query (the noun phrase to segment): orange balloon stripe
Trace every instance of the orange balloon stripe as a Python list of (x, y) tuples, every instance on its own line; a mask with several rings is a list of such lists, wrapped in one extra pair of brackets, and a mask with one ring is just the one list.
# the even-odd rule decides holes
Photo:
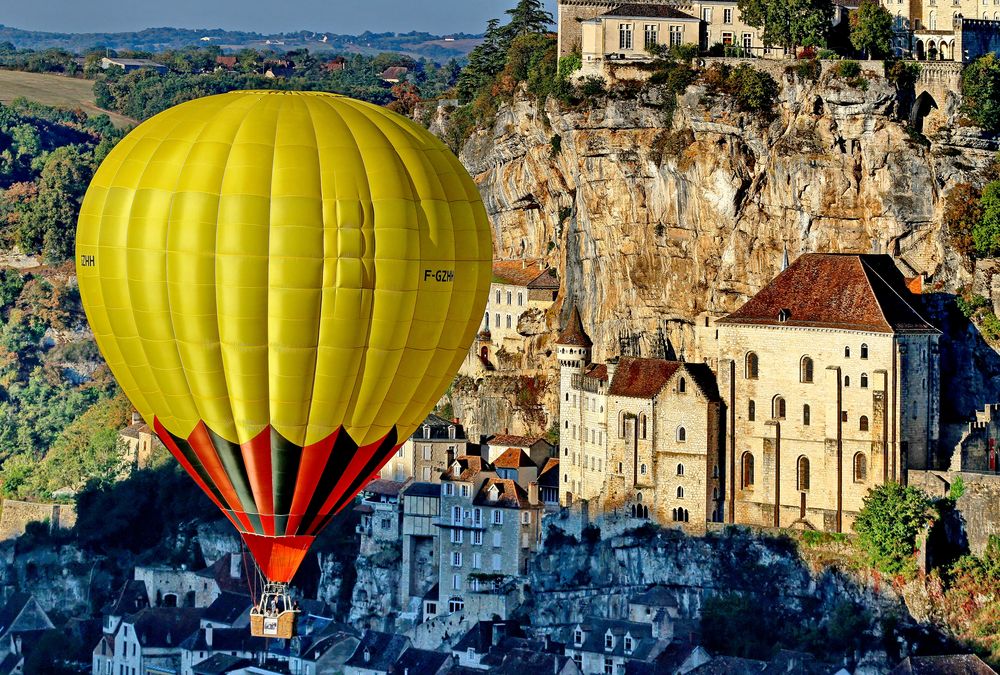
[(191, 446), (225, 500), (240, 521), (244, 523), (246, 530), (250, 531), (254, 529), (246, 514), (247, 510), (238, 497), (217, 453), (207, 428), (203, 421), (198, 423), (188, 440)]
[(289, 533), (296, 533), (312, 499), (337, 440), (343, 429), (339, 427), (334, 433), (321, 441), (303, 448), (299, 467), (291, 510), (286, 530)]
[(241, 446), (244, 464), (265, 534), (271, 536), (275, 535), (274, 518), (274, 507), (271, 460), (271, 427), (267, 427), (256, 436)]

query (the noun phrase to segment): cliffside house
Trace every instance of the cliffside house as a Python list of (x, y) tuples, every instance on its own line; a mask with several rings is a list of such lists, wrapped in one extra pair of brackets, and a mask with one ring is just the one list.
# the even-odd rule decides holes
[(380, 472), (380, 477), (400, 482), (412, 479), (424, 482), (436, 482), (441, 472), (445, 470), (455, 456), (466, 453), (467, 440), (464, 428), (457, 420), (447, 420), (432, 413), (399, 448), (395, 454), (384, 466)]
[(238, 554), (227, 554), (205, 569), (196, 571), (166, 567), (136, 566), (134, 576), (136, 580), (144, 582), (148, 597), (148, 601), (151, 606), (207, 608), (225, 591), (242, 595), (249, 587), (242, 557)]
[(650, 624), (611, 619), (589, 618), (571, 626), (565, 646), (565, 652), (585, 674), (612, 673), (624, 673), (628, 662), (653, 663), (670, 643), (669, 639), (654, 638)]
[(578, 310), (574, 306), (566, 326), (557, 340), (560, 369), (560, 460), (562, 503), (567, 504), (582, 499), (595, 503), (598, 509), (695, 530), (704, 530), (706, 521), (722, 521), (721, 470), (721, 399), (711, 370), (704, 364), (659, 359), (620, 357), (599, 365), (591, 362), (591, 340), (584, 330)]
[(735, 312), (716, 321), (719, 386), (726, 408), (725, 468), (728, 522), (848, 532), (869, 488), (890, 480), (906, 482), (906, 470), (936, 468), (940, 410), (939, 331), (923, 316), (919, 297), (911, 293), (889, 255), (804, 254)]
[(393, 544), (399, 541), (401, 535), (402, 515), (400, 507), (400, 492), (405, 483), (382, 479), (377, 479), (368, 483), (359, 493), (359, 501), (353, 509), (361, 515), (356, 530), (361, 537), (361, 545), (360, 550), (362, 555), (370, 555), (382, 544)]
[(440, 516), (441, 483), (415, 482), (406, 486), (401, 492), (402, 526), (402, 557), (399, 595), (403, 616), (415, 624), (438, 614), (438, 543), (439, 529), (436, 524)]

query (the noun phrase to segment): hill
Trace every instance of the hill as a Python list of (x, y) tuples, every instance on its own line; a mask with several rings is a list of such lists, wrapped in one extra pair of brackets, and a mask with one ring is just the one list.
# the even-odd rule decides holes
[(217, 45), (226, 50), (237, 50), (242, 48), (273, 49), (277, 51), (306, 48), (313, 52), (335, 52), (373, 54), (384, 52), (398, 52), (418, 58), (424, 57), (438, 61), (464, 58), (481, 40), (478, 35), (460, 34), (442, 36), (421, 32), (399, 33), (378, 33), (366, 32), (359, 35), (343, 35), (319, 31), (301, 31), (293, 33), (265, 34), (217, 29), (150, 28), (139, 31), (115, 33), (60, 33), (31, 31), (0, 25), (0, 43), (9, 42), (19, 49), (47, 49), (56, 48), (81, 53), (97, 47), (122, 50), (160, 51), (195, 45)]
[(47, 105), (82, 109), (90, 115), (108, 113), (116, 127), (123, 128), (134, 125), (135, 121), (117, 113), (101, 110), (95, 103), (93, 80), (78, 79), (59, 75), (0, 70), (0, 103), (7, 104), (20, 97)]

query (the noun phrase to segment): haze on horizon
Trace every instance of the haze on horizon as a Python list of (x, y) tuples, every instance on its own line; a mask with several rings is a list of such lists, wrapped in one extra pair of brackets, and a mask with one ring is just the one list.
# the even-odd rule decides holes
[[(324, 0), (287, 0), (277, 9), (275, 3), (262, 0), (173, 0), (169, 3), (144, 1), (99, 7), (77, 0), (44, 0), (38, 3), (7, 3), (0, 15), (0, 23), (10, 27), (41, 31), (75, 33), (116, 32), (134, 31), (152, 27), (165, 27), (239, 30), (266, 33), (292, 32), (302, 30), (356, 35), (367, 30), (374, 32), (392, 32), (425, 31), (436, 34), (446, 34), (459, 32), (482, 33), (489, 18), (503, 18), (504, 11), (515, 4), (515, 0), (428, 0), (413, 2), (398, 0), (367, 0), (358, 3)], [(545, 0), (546, 8), (555, 14), (555, 0)]]

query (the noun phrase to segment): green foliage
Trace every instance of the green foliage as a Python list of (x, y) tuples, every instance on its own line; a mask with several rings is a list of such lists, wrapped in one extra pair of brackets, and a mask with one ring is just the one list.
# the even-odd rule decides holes
[(980, 314), (980, 310), (990, 307), (990, 302), (987, 298), (977, 295), (973, 295), (967, 299), (966, 297), (960, 295), (956, 297), (956, 305), (960, 312), (967, 318), (972, 319), (976, 317)]
[(833, 7), (829, 0), (738, 0), (738, 6), (741, 18), (747, 24), (761, 30), (761, 40), (766, 44), (789, 48), (797, 52), (798, 46), (824, 46), (831, 22)]
[(960, 476), (956, 476), (951, 484), (948, 497), (951, 501), (956, 502), (965, 494), (965, 489), (964, 479)]
[(822, 70), (819, 60), (815, 58), (798, 60), (794, 65), (786, 67), (786, 72), (790, 71), (795, 73), (801, 81), (817, 81), (820, 77)]
[(958, 183), (946, 194), (943, 217), (947, 230), (949, 242), (956, 251), (968, 260), (976, 256), (976, 245), (972, 234), (981, 221), (983, 214), (980, 202), (981, 196), (981, 191), (969, 183)]
[(898, 91), (909, 89), (914, 86), (920, 74), (921, 68), (919, 64), (911, 61), (897, 60), (893, 61), (886, 61), (885, 66), (886, 76), (893, 84)]
[(962, 91), (963, 99), (962, 112), (976, 124), (992, 134), (1000, 131), (1000, 57), (991, 51), (965, 67), (962, 74)]
[(855, 49), (867, 54), (868, 58), (883, 58), (891, 52), (891, 44), (893, 33), (892, 23), (893, 18), (889, 10), (875, 0), (862, 0), (858, 8), (850, 13), (850, 40)]
[(50, 629), (43, 632), (26, 656), (23, 669), (24, 675), (74, 675), (80, 671), (73, 664), (87, 648), (75, 638), (55, 629)]
[(554, 22), (551, 13), (544, 10), (544, 6), (541, 0), (519, 0), (515, 7), (506, 11), (510, 19), (503, 29), (503, 35), (507, 41), (511, 41), (521, 36), (545, 33)]
[(846, 80), (850, 80), (859, 77), (861, 73), (860, 64), (856, 61), (852, 60), (841, 60), (832, 71), (839, 77)]
[(745, 658), (770, 659), (775, 626), (772, 625), (774, 614), (771, 607), (767, 607), (755, 596), (731, 592), (709, 596), (705, 600), (702, 609), (701, 625), (705, 648), (714, 653), (720, 653)]
[(457, 84), (457, 91), (460, 103), (465, 104), (470, 102), (492, 85), (493, 81), (505, 67), (507, 50), (509, 43), (498, 19), (491, 19), (488, 23), (483, 42), (470, 53), (468, 65), (464, 68), (459, 76)]
[(973, 248), (977, 257), (985, 258), (1000, 255), (1000, 181), (992, 181), (983, 188), (980, 203), (981, 216), (978, 223), (974, 224), (972, 231)]
[(871, 566), (886, 574), (909, 576), (916, 571), (915, 557), (916, 538), (921, 529), (931, 521), (933, 514), (930, 501), (926, 494), (912, 486), (904, 487), (893, 481), (870, 489), (863, 502), (863, 506), (854, 524), (854, 528), (858, 535), (858, 544)]
[(583, 97), (590, 98), (594, 98), (603, 96), (607, 93), (604, 79), (595, 75), (591, 75), (582, 79), (579, 86), (579, 92)]
[(558, 73), (561, 78), (567, 78), (582, 67), (582, 60), (580, 54), (576, 53), (572, 53), (560, 58), (558, 64)]
[(714, 64), (705, 74), (703, 78), (709, 90), (714, 93), (722, 93), (733, 97), (737, 107), (740, 111), (763, 114), (767, 116), (773, 115), (777, 102), (779, 91), (777, 83), (768, 73), (759, 70), (748, 64), (742, 63), (734, 68), (721, 64)]

